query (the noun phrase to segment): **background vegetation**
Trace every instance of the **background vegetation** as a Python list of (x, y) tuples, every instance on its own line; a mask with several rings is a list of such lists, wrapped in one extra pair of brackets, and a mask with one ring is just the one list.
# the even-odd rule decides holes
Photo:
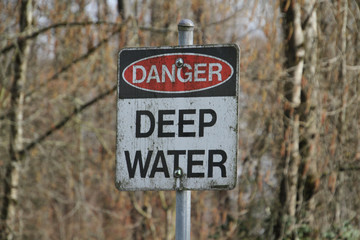
[(175, 192), (119, 192), (114, 187), (117, 52), (123, 47), (177, 45), (177, 23), (184, 18), (192, 19), (196, 26), (194, 37), (194, 44), (237, 43), (241, 49), (241, 85), (239, 131), (238, 187), (231, 191), (198, 191), (192, 193), (192, 239), (360, 239), (360, 215), (360, 109), (360, 0), (187, 0), (64, 0), (2, 0), (0, 5), (0, 173), (1, 239), (175, 239)]

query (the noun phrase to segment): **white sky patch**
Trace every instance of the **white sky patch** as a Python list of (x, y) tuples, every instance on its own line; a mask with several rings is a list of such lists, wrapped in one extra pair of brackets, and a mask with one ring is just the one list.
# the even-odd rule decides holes
[(117, 11), (117, 0), (107, 0), (108, 7), (109, 11), (109, 15), (108, 17), (110, 21), (115, 21), (118, 14)]
[(117, 0), (107, 0), (107, 3), (110, 9), (116, 9), (117, 7)]
[(54, 59), (55, 55), (55, 38), (51, 38), (49, 39), (48, 35), (39, 35), (37, 39), (37, 43), (41, 46), (46, 46), (44, 47), (40, 47), (38, 50), (38, 56), (42, 57), (47, 60), (50, 59)]
[(76, 3), (72, 3), (70, 8), (73, 13), (79, 11), (79, 5)]
[(98, 20), (97, 18), (98, 6), (96, 2), (92, 0), (85, 8), (85, 10), (92, 21), (96, 21)]

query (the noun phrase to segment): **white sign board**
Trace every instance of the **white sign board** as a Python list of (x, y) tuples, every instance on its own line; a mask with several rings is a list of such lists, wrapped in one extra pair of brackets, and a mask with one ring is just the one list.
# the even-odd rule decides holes
[(235, 187), (237, 175), (237, 137), (239, 74), (239, 48), (235, 45), (208, 45), (204, 46), (149, 48), (131, 48), (123, 49), (119, 54), (118, 80), (117, 123), (116, 178), (116, 185), (119, 190), (211, 190), (230, 189)]

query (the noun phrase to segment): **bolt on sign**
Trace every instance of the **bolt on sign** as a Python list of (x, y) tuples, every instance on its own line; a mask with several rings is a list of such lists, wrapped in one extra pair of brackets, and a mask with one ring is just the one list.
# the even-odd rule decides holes
[(231, 189), (235, 187), (237, 175), (237, 131), (239, 80), (239, 48), (235, 45), (218, 45), (142, 48), (127, 48), (120, 51), (118, 65), (117, 137), (116, 164), (116, 185), (119, 190), (209, 190)]

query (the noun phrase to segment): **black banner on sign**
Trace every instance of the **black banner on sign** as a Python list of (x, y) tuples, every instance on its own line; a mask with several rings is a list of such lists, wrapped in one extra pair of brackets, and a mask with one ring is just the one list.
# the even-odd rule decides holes
[(127, 48), (120, 51), (118, 65), (118, 99), (151, 98), (203, 97), (224, 96), (236, 96), (239, 67), (237, 64), (239, 57), (239, 48), (235, 45), (191, 45), (193, 46), (170, 47), (146, 48)]

